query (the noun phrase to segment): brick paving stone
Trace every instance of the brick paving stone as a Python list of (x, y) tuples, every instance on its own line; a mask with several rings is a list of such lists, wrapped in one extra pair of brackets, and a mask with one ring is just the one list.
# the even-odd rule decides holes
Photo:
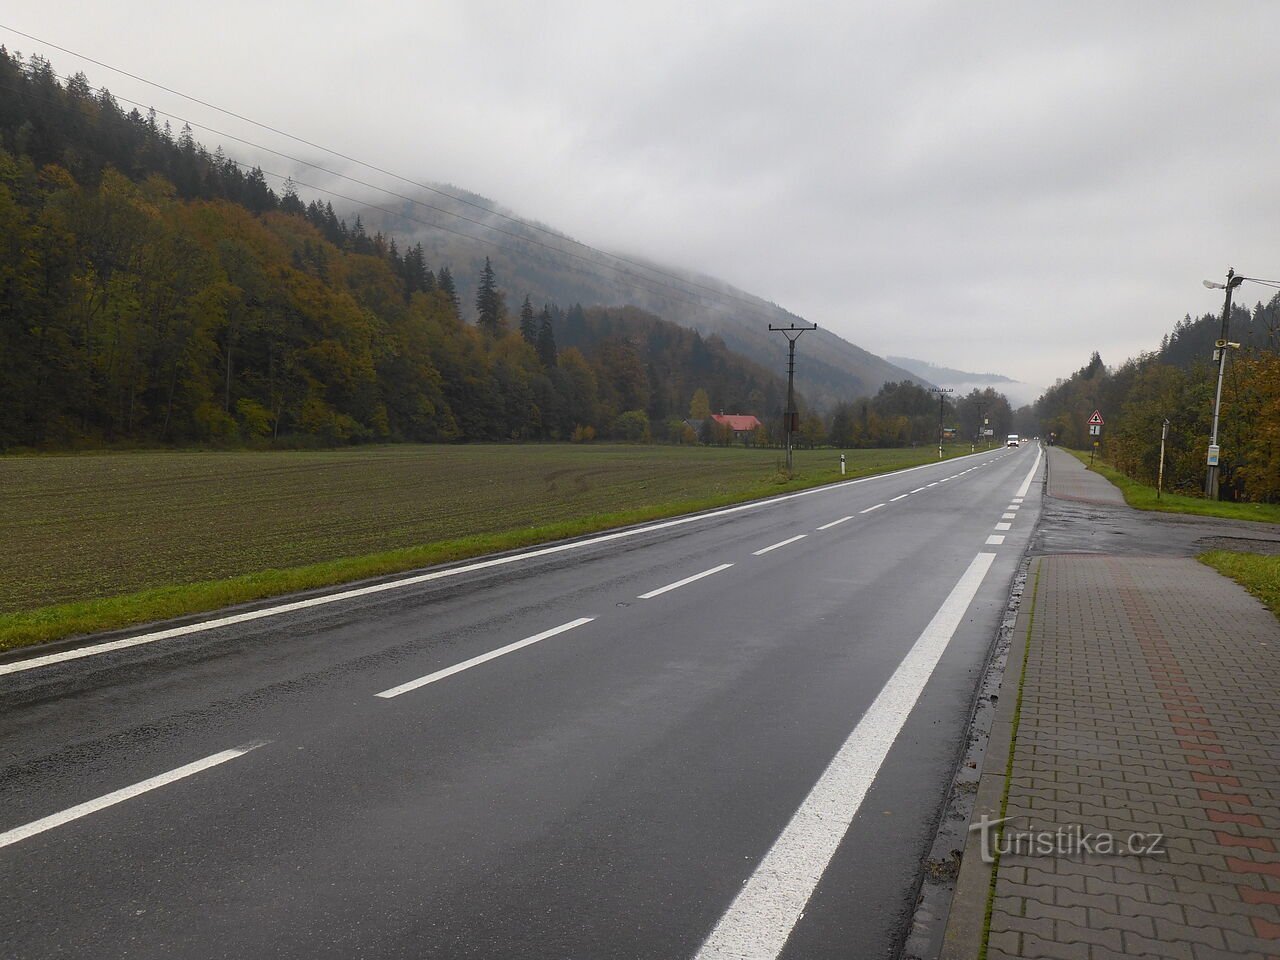
[[(996, 876), (989, 957), (1077, 957), (1146, 956), (1195, 960), (1280, 956), (1280, 719), (1280, 621), (1237, 585), (1191, 559), (1070, 555), (1042, 557), (1032, 564), (1034, 602), (1017, 737), (1013, 746), (1002, 851), (1017, 831), (1040, 830), (1054, 837), (1093, 836), (1095, 852), (1041, 852), (1025, 847), (1002, 855)], [(1097, 853), (1097, 835), (1110, 829), (1126, 844), (1132, 834), (1165, 834), (1156, 857)], [(1091, 480), (1060, 470), (1053, 475), (1083, 500), (1098, 493)]]

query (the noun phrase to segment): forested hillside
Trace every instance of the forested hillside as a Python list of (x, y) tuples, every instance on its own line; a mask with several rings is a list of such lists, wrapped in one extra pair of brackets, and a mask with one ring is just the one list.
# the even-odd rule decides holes
[[(1170, 420), (1164, 479), (1168, 488), (1193, 495), (1203, 487), (1218, 365), (1212, 362), (1213, 344), (1220, 334), (1221, 316), (1206, 314), (1194, 320), (1188, 315), (1162, 341), (1159, 349), (1109, 369), (1096, 351), (1085, 366), (1044, 393), (1034, 408), (1043, 433), (1055, 433), (1062, 444), (1086, 450), (1091, 443), (1086, 420), (1095, 408), (1105, 415), (1104, 451), (1120, 469), (1139, 480), (1155, 484), (1163, 419)], [(1280, 293), (1265, 304), (1260, 302), (1251, 310), (1233, 307), (1229, 338), (1242, 346), (1229, 352), (1223, 389), (1220, 443), (1222, 449), (1221, 494), (1224, 499), (1265, 502), (1280, 502)]]
[[(677, 436), (693, 392), (704, 389), (712, 406), (774, 419), (782, 404), (779, 378), (731, 352), (725, 344), (634, 309), (586, 310), (532, 302), (487, 263), (475, 289), (460, 288), (446, 262), (429, 262), (420, 243), (401, 249), (393, 238), (341, 220), (329, 204), (304, 204), (291, 189), (278, 196), (262, 177), (146, 115), (121, 109), (108, 92), (92, 90), (82, 75), (62, 83), (45, 60), (22, 63), (0, 47), (0, 449), (112, 442), (346, 442), (387, 439), (442, 440)], [(474, 302), (478, 324), (462, 320)]]

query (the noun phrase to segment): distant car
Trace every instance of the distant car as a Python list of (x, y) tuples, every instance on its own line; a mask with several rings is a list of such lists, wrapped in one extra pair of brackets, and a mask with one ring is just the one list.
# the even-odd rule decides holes
[(1019, 434), (1012, 434), (1007, 437), (1006, 447), (1018, 447), (1020, 442)]

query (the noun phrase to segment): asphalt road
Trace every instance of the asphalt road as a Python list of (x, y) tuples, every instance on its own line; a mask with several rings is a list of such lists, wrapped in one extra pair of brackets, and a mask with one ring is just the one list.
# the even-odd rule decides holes
[(922, 867), (965, 732), (970, 703), (1014, 573), (1040, 512), (1039, 450), (1024, 446), (513, 557), (280, 611), (267, 607), (247, 618), (104, 651), (83, 646), (64, 660), (0, 662), (0, 924), (8, 957), (553, 957), (558, 958), (895, 957), (909, 921)]

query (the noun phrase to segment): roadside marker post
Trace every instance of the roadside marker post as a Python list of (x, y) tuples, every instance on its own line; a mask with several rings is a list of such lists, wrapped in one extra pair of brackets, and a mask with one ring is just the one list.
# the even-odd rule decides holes
[(1157, 500), (1161, 499), (1163, 479), (1165, 456), (1166, 441), (1168, 436), (1170, 421), (1164, 417), (1162, 425), (1161, 436), (1160, 457), (1158, 471)]
[(842, 477), (846, 474), (846, 456), (842, 453), (840, 456), (840, 471)]

